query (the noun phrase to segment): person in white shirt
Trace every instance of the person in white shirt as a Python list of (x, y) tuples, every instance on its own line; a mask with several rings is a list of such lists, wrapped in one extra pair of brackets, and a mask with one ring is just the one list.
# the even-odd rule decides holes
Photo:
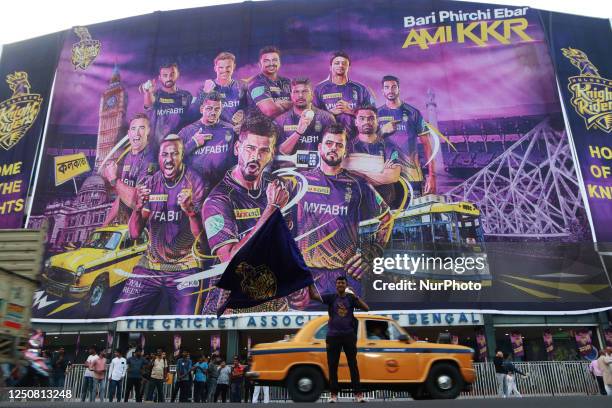
[(81, 401), (84, 402), (89, 392), (89, 401), (93, 403), (95, 396), (93, 386), (93, 373), (92, 369), (94, 361), (98, 358), (97, 353), (95, 347), (90, 347), (89, 351), (89, 355), (86, 360), (85, 364), (84, 364), (86, 368), (84, 373), (83, 380), (84, 381), (82, 390)]
[(110, 366), (108, 370), (109, 388), (109, 402), (112, 402), (116, 393), (117, 402), (121, 402), (122, 382), (127, 370), (127, 361), (122, 355), (121, 351), (117, 350), (115, 352), (115, 356), (112, 360)]
[(603, 374), (604, 387), (608, 396), (612, 396), (612, 347), (607, 347), (602, 355), (598, 359), (598, 367)]

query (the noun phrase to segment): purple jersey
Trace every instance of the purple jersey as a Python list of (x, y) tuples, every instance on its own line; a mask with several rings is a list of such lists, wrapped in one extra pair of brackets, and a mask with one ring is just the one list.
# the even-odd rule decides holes
[(249, 108), (254, 109), (259, 102), (267, 99), (271, 99), (276, 102), (279, 101), (289, 101), (291, 92), (291, 83), (289, 79), (278, 75), (276, 80), (271, 80), (262, 73), (260, 73), (251, 80), (248, 85), (247, 100), (247, 104)]
[(210, 248), (213, 254), (221, 247), (228, 244), (238, 242), (254, 227), (267, 205), (266, 189), (268, 184), (266, 180), (262, 179), (260, 190), (254, 192), (247, 189), (236, 182), (231, 175), (231, 171), (228, 171), (220, 183), (215, 186), (204, 203), (202, 216)]
[[(299, 150), (317, 151), (319, 143), (325, 130), (330, 124), (335, 123), (334, 116), (324, 110), (312, 107), (315, 114), (313, 120), (304, 133), (299, 139), (296, 145), (296, 149), (292, 153)], [(277, 145), (283, 144), (296, 130), (301, 116), (291, 109), (276, 118), (276, 122), (280, 129), (280, 137)]]
[(314, 268), (331, 269), (344, 268), (347, 261), (355, 255), (359, 246), (359, 222), (382, 216), (390, 210), (379, 194), (362, 178), (352, 175), (344, 170), (337, 175), (331, 176), (325, 175), (319, 167), (303, 173), (308, 182), (307, 191), (297, 205), (296, 220), (296, 236), (304, 236), (297, 242), (307, 265)]
[(184, 124), (187, 117), (188, 109), (192, 101), (192, 96), (187, 90), (178, 89), (172, 93), (167, 93), (161, 89), (157, 89), (154, 94), (154, 102), (152, 107), (148, 108), (152, 132), (152, 142), (154, 145), (154, 151), (158, 148), (164, 138), (169, 134), (178, 132)]
[[(314, 92), (314, 104), (320, 108), (329, 111), (334, 108), (336, 103), (341, 99), (349, 103), (350, 108), (354, 110), (356, 108), (367, 104), (374, 105), (375, 101), (373, 95), (365, 85), (349, 80), (346, 84), (340, 85), (334, 84), (329, 78), (316, 85)], [(344, 113), (336, 116), (336, 120), (343, 125), (351, 132), (354, 125), (354, 116)]]
[[(236, 156), (234, 155), (233, 148), (236, 137), (232, 128), (229, 124), (222, 122), (218, 122), (214, 125), (210, 126), (203, 124), (200, 120), (187, 126), (178, 133), (184, 144), (186, 161), (206, 182), (209, 186), (214, 186), (221, 181), (227, 170), (231, 168), (236, 162)], [(203, 134), (206, 141), (204, 145), (198, 147), (193, 137), (199, 130)]]
[(149, 237), (149, 243), (145, 256), (141, 259), (140, 264), (144, 268), (156, 270), (175, 271), (198, 267), (197, 261), (192, 251), (195, 240), (189, 225), (189, 218), (179, 206), (177, 196), (183, 190), (191, 190), (192, 198), (195, 208), (198, 213), (202, 207), (207, 188), (205, 183), (197, 173), (189, 168), (183, 167), (183, 171), (176, 182), (170, 182), (165, 179), (161, 171), (156, 172), (153, 176), (146, 178), (143, 184), (151, 191), (148, 202), (144, 207), (150, 211), (147, 226)]
[(393, 146), (398, 153), (403, 175), (410, 181), (418, 181), (422, 180), (422, 174), (419, 165), (417, 145), (418, 141), (417, 139), (419, 135), (427, 134), (428, 130), (424, 120), (419, 110), (403, 102), (398, 109), (394, 109), (388, 108), (385, 104), (378, 109), (378, 119), (381, 126), (393, 120), (397, 120), (402, 121), (397, 124), (397, 130), (392, 134), (385, 137), (385, 143)]
[[(359, 153), (382, 157), (384, 163), (385, 162), (389, 161), (394, 164), (400, 164), (399, 158), (399, 154), (395, 146), (382, 140), (378, 140), (373, 143), (365, 142), (356, 137), (352, 142), (349, 143), (349, 153)], [(375, 186), (376, 191), (381, 194), (385, 202), (394, 206), (400, 190), (396, 191), (396, 187), (393, 183)]]
[(148, 174), (154, 173), (157, 169), (157, 164), (154, 155), (148, 145), (145, 149), (135, 154), (130, 151), (124, 157), (120, 170), (121, 171), (120, 176), (121, 181), (126, 185), (130, 187), (134, 187)]
[(384, 162), (390, 161), (393, 163), (399, 163), (399, 153), (396, 147), (386, 141), (380, 140), (371, 143), (365, 142), (357, 138), (350, 142), (348, 148), (349, 153), (360, 153), (378, 156), (382, 156)]
[[(236, 111), (246, 108), (246, 96), (244, 84), (240, 81), (232, 80), (227, 86), (223, 86), (216, 83), (213, 91), (218, 93), (222, 99), (222, 110), (220, 119), (228, 123), (233, 123), (232, 118)], [(204, 101), (207, 95), (201, 86), (198, 92), (198, 94), (191, 106), (190, 111), (193, 111), (198, 118), (200, 115), (200, 108)]]
[(357, 322), (353, 312), (358, 305), (357, 301), (354, 295), (348, 293), (343, 296), (335, 293), (321, 295), (324, 304), (328, 306), (329, 320), (327, 336), (338, 336), (356, 334), (357, 330)]

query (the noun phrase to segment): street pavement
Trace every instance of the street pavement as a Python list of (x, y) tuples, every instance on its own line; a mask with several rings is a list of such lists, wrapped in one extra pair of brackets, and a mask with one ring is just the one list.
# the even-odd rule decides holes
[[(372, 401), (365, 404), (358, 404), (350, 401), (345, 402), (341, 400), (338, 404), (343, 408), (355, 407), (380, 408), (440, 408), (444, 407), (463, 408), (518, 408), (545, 408), (549, 407), (560, 408), (574, 408), (578, 407), (591, 408), (612, 408), (612, 397), (596, 396), (569, 396), (567, 397), (526, 397), (519, 400), (515, 398), (502, 399), (498, 398), (443, 400), (419, 401), (406, 400), (402, 401)], [(88, 406), (90, 403), (72, 402), (0, 402), (0, 408), (26, 408), (47, 407), (56, 408), (65, 407)], [(91, 405), (96, 408), (115, 408), (119, 406), (136, 407), (137, 403), (102, 403), (96, 402)], [(166, 407), (176, 407), (176, 403), (142, 403), (148, 406), (157, 408)], [(315, 405), (322, 404), (303, 403), (291, 404), (297, 408), (311, 408)], [(245, 404), (226, 403), (222, 407), (227, 408), (246, 406)], [(272, 408), (281, 404), (270, 404), (270, 408)]]

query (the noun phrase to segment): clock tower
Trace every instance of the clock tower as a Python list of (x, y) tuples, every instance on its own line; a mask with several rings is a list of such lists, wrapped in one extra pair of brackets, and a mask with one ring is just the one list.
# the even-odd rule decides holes
[(124, 136), (127, 105), (127, 94), (122, 84), (118, 66), (115, 64), (109, 84), (101, 97), (99, 112), (99, 124), (96, 155), (95, 168), (97, 170), (102, 162), (118, 141)]

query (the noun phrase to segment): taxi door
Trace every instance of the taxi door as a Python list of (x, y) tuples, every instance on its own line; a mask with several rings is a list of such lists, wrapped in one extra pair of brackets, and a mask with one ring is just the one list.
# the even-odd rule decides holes
[(363, 319), (359, 334), (358, 343), (358, 359), (361, 381), (366, 382), (402, 382), (418, 378), (418, 354), (410, 352), (409, 344), (399, 338), (402, 333), (395, 322), (385, 320)]
[[(326, 321), (321, 327), (316, 330), (310, 345), (317, 349), (321, 349), (316, 354), (317, 361), (319, 361), (327, 374), (327, 378), (329, 379), (327, 354), (326, 351), (326, 337), (328, 329), (328, 324)], [(338, 379), (339, 383), (350, 383), (350, 373), (347, 360), (343, 351), (340, 356), (338, 371)]]

